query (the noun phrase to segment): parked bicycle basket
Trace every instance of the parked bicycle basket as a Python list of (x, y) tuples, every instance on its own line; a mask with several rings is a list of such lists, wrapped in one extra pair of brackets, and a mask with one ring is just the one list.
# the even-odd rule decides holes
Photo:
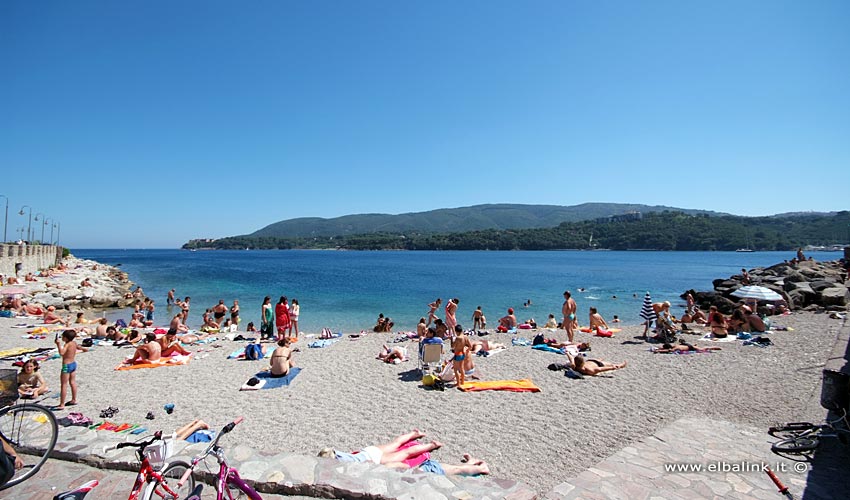
[(0, 407), (11, 405), (15, 403), (19, 396), (18, 391), (18, 386), (17, 377), (18, 371), (15, 369), (0, 369)]
[(161, 440), (146, 447), (143, 452), (153, 468), (157, 469), (161, 467), (164, 463), (173, 453), (173, 440), (169, 439)]

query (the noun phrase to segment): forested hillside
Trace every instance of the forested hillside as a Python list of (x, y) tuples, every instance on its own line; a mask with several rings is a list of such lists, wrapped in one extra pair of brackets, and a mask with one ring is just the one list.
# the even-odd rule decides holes
[(192, 240), (183, 248), (246, 249), (273, 249), (308, 248), (362, 250), (543, 250), (566, 249), (657, 250), (735, 250), (743, 247), (758, 250), (786, 250), (807, 245), (825, 245), (850, 241), (850, 212), (844, 211), (831, 215), (804, 215), (759, 217), (691, 215), (680, 212), (642, 213), (640, 218), (614, 217), (602, 220), (563, 223), (555, 227), (505, 230), (498, 229), (436, 234), (383, 232), (368, 234), (303, 238), (283, 238), (243, 236), (211, 240)]

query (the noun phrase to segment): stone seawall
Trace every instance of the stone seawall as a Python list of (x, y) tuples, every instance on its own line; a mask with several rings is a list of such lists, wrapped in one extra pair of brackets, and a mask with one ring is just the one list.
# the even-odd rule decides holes
[(7, 276), (14, 276), (16, 273), (16, 265), (20, 264), (19, 276), (21, 277), (28, 272), (35, 272), (58, 264), (62, 257), (63, 248), (59, 246), (45, 245), (5, 245), (0, 245), (0, 274)]

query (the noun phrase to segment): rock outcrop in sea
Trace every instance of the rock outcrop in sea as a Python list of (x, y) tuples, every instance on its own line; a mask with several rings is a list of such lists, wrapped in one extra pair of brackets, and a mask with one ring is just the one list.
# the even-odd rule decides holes
[[(850, 303), (850, 291), (847, 286), (847, 272), (842, 261), (829, 261), (823, 262), (807, 260), (793, 264), (785, 262), (766, 268), (760, 267), (749, 270), (749, 285), (759, 285), (779, 293), (791, 310), (822, 311), (845, 311)], [(705, 309), (714, 304), (723, 314), (729, 314), (741, 300), (730, 294), (745, 285), (743, 274), (737, 274), (727, 278), (713, 280), (714, 291), (698, 291), (690, 290), (682, 294), (683, 299), (687, 293), (693, 294), (696, 304)]]

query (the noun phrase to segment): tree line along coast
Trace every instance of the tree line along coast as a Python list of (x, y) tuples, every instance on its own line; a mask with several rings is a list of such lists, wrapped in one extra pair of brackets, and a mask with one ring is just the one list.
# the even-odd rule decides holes
[(183, 249), (331, 249), (354, 250), (560, 250), (564, 249), (601, 250), (718, 251), (731, 251), (742, 249), (761, 251), (784, 251), (812, 245), (831, 245), (850, 240), (850, 212), (843, 211), (828, 215), (812, 214), (762, 217), (718, 216), (703, 214), (692, 215), (675, 211), (645, 213), (638, 217), (615, 217), (577, 222), (565, 222), (555, 227), (522, 229), (491, 229), (439, 234), (419, 232), (392, 233), (380, 232), (353, 235), (308, 237), (236, 236), (217, 239), (195, 239), (183, 245)]

